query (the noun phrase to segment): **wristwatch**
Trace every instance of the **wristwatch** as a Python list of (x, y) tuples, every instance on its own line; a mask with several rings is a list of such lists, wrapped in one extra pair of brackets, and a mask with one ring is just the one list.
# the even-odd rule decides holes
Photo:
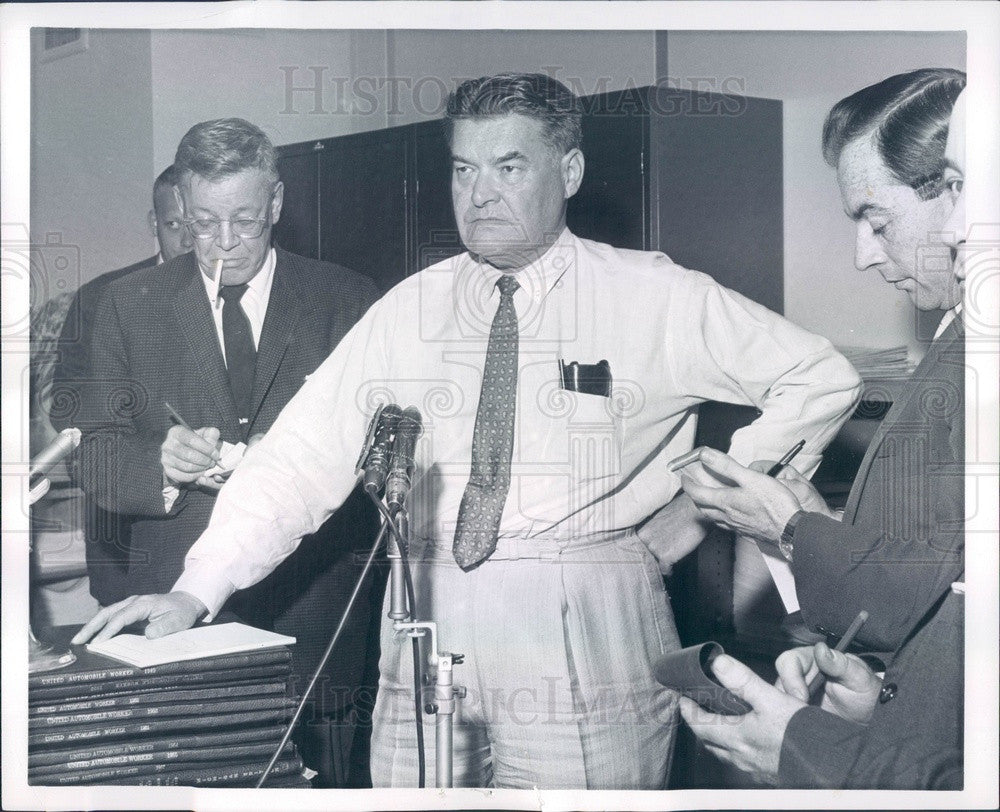
[(793, 562), (794, 544), (794, 535), (797, 524), (806, 513), (802, 510), (798, 510), (789, 519), (784, 528), (778, 541), (778, 547), (781, 554), (788, 562)]

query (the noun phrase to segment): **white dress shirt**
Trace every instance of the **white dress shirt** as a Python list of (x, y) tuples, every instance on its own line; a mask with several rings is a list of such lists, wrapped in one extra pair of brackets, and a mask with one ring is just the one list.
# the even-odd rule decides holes
[(937, 340), (945, 331), (954, 319), (960, 317), (962, 312), (962, 304), (960, 301), (955, 307), (946, 311), (933, 336), (933, 340)]
[[(861, 390), (854, 368), (827, 342), (705, 276), (679, 267), (661, 253), (624, 250), (577, 238), (566, 229), (545, 255), (518, 274), (519, 367), (511, 484), (499, 531), (500, 538), (559, 539), (635, 526), (675, 496), (681, 483), (666, 464), (693, 447), (698, 403), (714, 400), (758, 406), (762, 417), (733, 435), (730, 452), (737, 460), (777, 459), (799, 439), (807, 440), (796, 466), (808, 471), (818, 464), (822, 450), (851, 413)], [(210, 525), (191, 549), (175, 589), (193, 593), (214, 615), (232, 592), (261, 580), (340, 505), (356, 484), (354, 468), (371, 414), (380, 402), (419, 408), (425, 429), (417, 447), (415, 476), (408, 502), (413, 537), (451, 539), (470, 470), (471, 445), (490, 326), (500, 299), (494, 283), (501, 273), (463, 253), (406, 279), (373, 306), (289, 403), (265, 438), (251, 449), (219, 495)], [(569, 392), (559, 387), (558, 360), (588, 364), (609, 361), (613, 382), (612, 397)]]
[[(267, 309), (276, 260), (276, 251), (272, 247), (268, 252), (263, 265), (256, 275), (249, 281), (247, 290), (240, 299), (240, 304), (250, 324), (255, 349), (258, 347), (262, 328)], [(212, 308), (213, 318), (220, 347), (225, 359), (225, 346), (222, 322), (223, 299), (219, 297), (216, 303), (211, 302), (215, 291), (214, 281), (202, 271), (201, 278)]]

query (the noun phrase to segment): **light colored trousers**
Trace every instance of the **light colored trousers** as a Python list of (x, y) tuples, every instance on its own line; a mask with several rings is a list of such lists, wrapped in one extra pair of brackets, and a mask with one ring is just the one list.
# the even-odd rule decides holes
[[(614, 535), (566, 542), (501, 538), (494, 556), (468, 574), (459, 569), (452, 556), (451, 542), (412, 541), (410, 555), (419, 619), (438, 622), (440, 649), (466, 656), (454, 669), (454, 681), (468, 690), (454, 718), (454, 786), (559, 789), (660, 789), (666, 785), (677, 721), (677, 695), (654, 682), (651, 665), (660, 654), (680, 647), (661, 574), (654, 559), (632, 530)], [(407, 636), (393, 631), (391, 619), (382, 620), (380, 682), (373, 722), (371, 767), (374, 786), (417, 787), (417, 743), (413, 696), (412, 644)], [(425, 716), (426, 787), (435, 786), (435, 716)], [(433, 685), (425, 690), (422, 705), (433, 700)], [(426, 672), (428, 648), (425, 644), (421, 666)]]

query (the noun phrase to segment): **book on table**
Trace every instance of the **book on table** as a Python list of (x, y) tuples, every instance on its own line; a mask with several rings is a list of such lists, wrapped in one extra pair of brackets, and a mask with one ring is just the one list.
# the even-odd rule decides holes
[(137, 667), (144, 668), (171, 663), (239, 653), (290, 645), (295, 644), (295, 638), (259, 629), (240, 623), (233, 623), (199, 626), (156, 639), (148, 639), (144, 635), (121, 634), (100, 642), (87, 644), (88, 650)]

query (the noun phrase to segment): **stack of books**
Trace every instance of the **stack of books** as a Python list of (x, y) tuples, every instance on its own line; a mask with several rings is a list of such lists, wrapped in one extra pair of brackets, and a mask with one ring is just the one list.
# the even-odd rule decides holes
[[(174, 650), (190, 658), (143, 667), (126, 665), (98, 652), (75, 646), (77, 662), (61, 670), (29, 675), (28, 781), (33, 785), (127, 784), (132, 785), (242, 787), (255, 787), (280, 742), (297, 702), (289, 690), (291, 651), (285, 646), (203, 656), (187, 650), (180, 639)], [(289, 740), (264, 785), (268, 787), (308, 787), (300, 757)]]

